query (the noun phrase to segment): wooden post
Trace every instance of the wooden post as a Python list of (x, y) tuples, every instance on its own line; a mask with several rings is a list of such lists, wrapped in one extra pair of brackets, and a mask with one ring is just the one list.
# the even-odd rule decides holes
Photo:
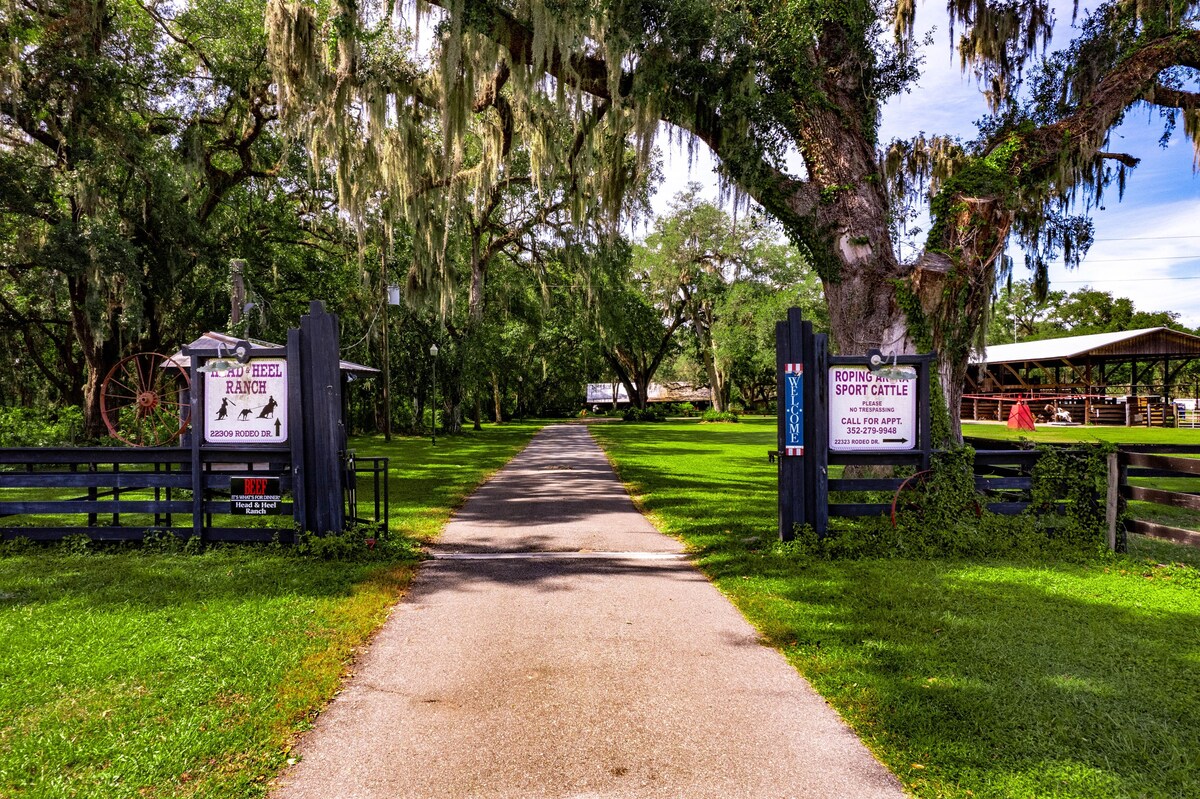
[(931, 466), (932, 445), (931, 392), (931, 368), (934, 356), (930, 356), (922, 361), (917, 368), (918, 382), (917, 390), (918, 434), (918, 446), (922, 453), (921, 470), (928, 470)]
[(1084, 408), (1084, 425), (1090, 424), (1091, 399), (1092, 389), (1092, 365), (1090, 361), (1085, 365), (1085, 385)]
[(829, 369), (828, 358), (828, 341), (825, 333), (811, 336), (813, 373), (806, 381), (806, 389), (810, 395), (809, 407), (813, 408), (810, 415), (811, 447), (808, 470), (811, 477), (811, 492), (813, 496), (813, 508), (812, 523), (818, 536), (824, 538), (828, 531), (828, 434), (829, 430), (826, 386)]
[(1107, 539), (1109, 551), (1116, 551), (1117, 540), (1116, 536), (1119, 496), (1121, 480), (1119, 461), (1119, 453), (1108, 453), (1107, 460), (1107, 484), (1106, 507)]
[(191, 385), (190, 397), (191, 405), (191, 443), (190, 462), (193, 494), (192, 501), (193, 534), (199, 542), (203, 542), (205, 529), (204, 520), (204, 479), (201, 463), (201, 446), (204, 434), (204, 387), (202, 382), (205, 378), (204, 374), (199, 372), (198, 358), (192, 354), (189, 358)]
[(802, 482), (803, 518), (807, 524), (813, 525), (815, 521), (815, 501), (814, 470), (810, 467), (814, 457), (813, 440), (815, 410), (812, 387), (816, 377), (814, 354), (812, 345), (813, 335), (811, 322), (800, 320), (800, 314), (797, 308), (794, 323), (789, 309), (789, 319), (793, 341), (793, 351), (798, 354), (798, 360), (804, 366), (803, 396), (805, 456), (800, 459), (799, 468)]
[(386, 259), (383, 264), (383, 277), (382, 281), (384, 292), (383, 312), (384, 316), (382, 328), (383, 332), (383, 400), (385, 412), (384, 427), (385, 441), (390, 442), (392, 438), (392, 409), (390, 397), (390, 360), (389, 349), (390, 327), (390, 309), (386, 276)]
[(235, 326), (240, 323), (245, 302), (244, 270), (246, 263), (244, 259), (231, 259), (230, 264), (231, 308), (231, 325)]
[(307, 529), (318, 534), (341, 531), (344, 525), (342, 458), (345, 450), (346, 435), (342, 419), (338, 322), (336, 316), (326, 312), (322, 302), (315, 301), (310, 304), (310, 313), (301, 318), (300, 345), (302, 361), (301, 387), (304, 435), (305, 500)]
[(778, 515), (778, 532), (781, 542), (794, 539), (794, 525), (803, 523), (802, 518), (798, 518), (797, 511), (801, 514), (803, 506), (802, 497), (797, 496), (802, 490), (797, 479), (798, 466), (792, 457), (786, 455), (785, 437), (787, 384), (785, 374), (786, 364), (797, 361), (791, 347), (790, 324), (790, 320), (777, 322), (776, 331), (777, 377), (777, 453)]
[[(811, 325), (803, 322), (800, 310), (793, 307), (788, 310), (787, 320), (778, 322), (776, 328), (777, 378), (777, 436), (778, 512), (780, 540), (786, 541), (794, 539), (794, 526), (813, 523), (809, 512), (815, 506), (806, 472), (812, 457), (810, 439), (804, 439), (800, 454), (788, 454), (787, 437), (787, 421), (789, 377), (789, 365), (796, 365), (815, 372), (815, 361), (812, 367), (807, 365), (806, 346), (811, 340)], [(797, 398), (800, 404), (802, 435), (811, 435), (813, 410), (807, 400), (812, 395), (807, 383), (816, 377), (811, 373), (800, 376), (803, 390)]]
[(302, 382), (304, 373), (300, 331), (296, 327), (288, 330), (287, 343), (288, 383), (288, 425), (292, 470), (293, 523), (301, 530), (308, 530), (307, 499), (306, 482), (308, 478), (308, 470), (305, 465), (305, 440), (306, 428), (304, 420)]

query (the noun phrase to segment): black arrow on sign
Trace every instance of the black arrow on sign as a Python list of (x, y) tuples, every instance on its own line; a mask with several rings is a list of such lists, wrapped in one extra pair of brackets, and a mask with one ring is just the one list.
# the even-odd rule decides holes
[(907, 442), (908, 438), (881, 438), (882, 442), (887, 443), (903, 443)]

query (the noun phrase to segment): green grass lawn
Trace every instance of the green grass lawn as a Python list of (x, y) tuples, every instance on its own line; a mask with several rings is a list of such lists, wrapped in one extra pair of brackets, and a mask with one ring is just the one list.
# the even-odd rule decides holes
[[(0, 555), (0, 797), (68, 797), (262, 797), (272, 776), (287, 760), (290, 744), (335, 692), (353, 652), (382, 622), (411, 577), (414, 562), (342, 563), (316, 560), (271, 547), (218, 547), (199, 555), (126, 551), (73, 554), (60, 547)], [(358, 453), (391, 456), (392, 530), (423, 539), (432, 537), (473, 488), (521, 449), (539, 425), (514, 424), (437, 440), (410, 438), (355, 440)]]
[(775, 443), (774, 420), (751, 419), (734, 425), (700, 425), (688, 422), (592, 428), (638, 499), (663, 530), (681, 537), (696, 551), (699, 564), (762, 632), (829, 700), (916, 797), (1167, 797), (1200, 796), (1200, 613), (1200, 559), (1195, 551), (1133, 536), (1132, 554), (1079, 563), (872, 560), (817, 562), (775, 545), (775, 471), (764, 455)]
[[(469, 427), (460, 435), (439, 437), (435, 446), (428, 437), (394, 437), (392, 442), (385, 442), (382, 436), (358, 437), (351, 444), (357, 455), (389, 456), (391, 513), (390, 528), (426, 542), (439, 533), (453, 510), (460, 506), (479, 483), (502, 466), (523, 447), (542, 426), (542, 422), (510, 422), (503, 425), (485, 425), (482, 432), (473, 432)], [(360, 506), (365, 509), (371, 494), (360, 487)]]

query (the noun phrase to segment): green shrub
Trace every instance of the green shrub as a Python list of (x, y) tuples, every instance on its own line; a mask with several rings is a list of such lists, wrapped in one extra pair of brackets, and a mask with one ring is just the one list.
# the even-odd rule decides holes
[(73, 405), (57, 408), (36, 408), (16, 407), (0, 408), (0, 447), (39, 447), (74, 444), (82, 428), (83, 421), (81, 409)]
[(660, 409), (653, 407), (649, 407), (642, 409), (631, 407), (624, 412), (623, 421), (628, 422), (661, 422), (665, 420), (665, 416)]
[[(147, 554), (178, 553), (184, 549), (185, 543), (183, 539), (172, 530), (162, 529), (152, 529), (146, 531), (143, 537), (141, 551)], [(189, 529), (189, 541), (192, 536)]]
[(684, 402), (676, 403), (665, 403), (657, 406), (663, 415), (670, 417), (692, 417), (698, 415), (695, 406), (689, 402)]
[(738, 415), (731, 411), (720, 411), (710, 408), (703, 413), (701, 417), (702, 422), (710, 423), (715, 422), (735, 423), (739, 421)]
[(878, 558), (1085, 558), (1107, 548), (1104, 497), (1106, 486), (1106, 457), (1109, 447), (1101, 446), (1073, 449), (1047, 448), (1032, 473), (1031, 505), (1022, 515), (1006, 516), (987, 511), (988, 498), (976, 490), (973, 475), (974, 450), (969, 447), (938, 453), (925, 479), (911, 483), (898, 498), (895, 524), (889, 515), (836, 523), (822, 539), (810, 528), (797, 528), (794, 541), (776, 546), (777, 555), (802, 554), (830, 560)]
[(422, 556), (419, 545), (414, 539), (393, 533), (380, 523), (362, 523), (353, 526), (342, 532), (330, 532), (319, 536), (305, 531), (298, 534), (295, 552), (301, 556), (334, 561), (361, 561), (418, 559)]
[(92, 549), (92, 540), (86, 533), (78, 533), (68, 535), (63, 537), (58, 544), (59, 549), (68, 555), (87, 555)]
[(16, 536), (10, 539), (0, 540), (0, 556), (7, 556), (28, 554), (36, 549), (37, 545), (33, 540), (25, 536)]

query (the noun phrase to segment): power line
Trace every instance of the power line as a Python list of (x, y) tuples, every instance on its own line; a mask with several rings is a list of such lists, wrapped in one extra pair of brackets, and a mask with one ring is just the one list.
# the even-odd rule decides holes
[(1081, 260), (1081, 264), (1110, 263), (1121, 263), (1135, 261), (1164, 260), (1171, 259), (1196, 259), (1200, 260), (1200, 253), (1187, 255), (1149, 256), (1130, 258), (1100, 259), (1093, 259), (1085, 258)]
[(1052, 284), (1059, 284), (1063, 283), (1074, 284), (1106, 283), (1113, 282), (1146, 282), (1169, 281), (1196, 280), (1200, 280), (1200, 276), (1181, 276), (1183, 277), (1147, 278), (1100, 279), (1088, 280), (1052, 280)]
[(1185, 239), (1193, 239), (1200, 238), (1200, 235), (1181, 235), (1179, 236), (1159, 236), (1137, 237), (1115, 237), (1111, 238), (1107, 237), (1094, 239), (1095, 242), (1106, 241), (1139, 241), (1162, 240)]

